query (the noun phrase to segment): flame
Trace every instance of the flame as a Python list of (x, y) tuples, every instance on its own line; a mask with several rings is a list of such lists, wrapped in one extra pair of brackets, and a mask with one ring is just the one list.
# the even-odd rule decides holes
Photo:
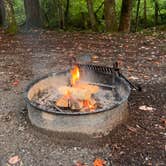
[(79, 79), (80, 77), (79, 67), (75, 65), (73, 69), (70, 71), (71, 75), (71, 79), (70, 82), (71, 80), (71, 85), (74, 86)]
[(95, 109), (95, 106), (92, 104), (91, 104), (90, 100), (84, 100), (83, 102), (83, 106), (84, 108)]
[(64, 97), (67, 99), (70, 99), (71, 97), (71, 93), (68, 89), (65, 93)]

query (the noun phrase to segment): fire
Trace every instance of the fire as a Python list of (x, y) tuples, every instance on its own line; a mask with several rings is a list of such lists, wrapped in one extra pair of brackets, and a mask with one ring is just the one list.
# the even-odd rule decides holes
[(71, 97), (71, 92), (68, 90), (67, 90), (64, 95), (65, 98), (70, 99)]
[(79, 79), (80, 77), (79, 67), (75, 65), (73, 69), (70, 71), (71, 75), (71, 79), (70, 82), (73, 87)]
[(84, 100), (83, 102), (83, 106), (84, 108), (95, 109), (95, 105), (92, 104), (90, 100)]
[(98, 92), (99, 88), (98, 86), (90, 85), (86, 83), (84, 83), (78, 82), (80, 78), (80, 73), (79, 68), (76, 64), (71, 70), (70, 72), (71, 76), (70, 81), (71, 86), (62, 86), (58, 88), (59, 92), (62, 96), (56, 101), (56, 104), (58, 107), (69, 108), (74, 111), (74, 110), (85, 111), (93, 111), (98, 107), (97, 103), (93, 97), (92, 98), (93, 94), (94, 94)]

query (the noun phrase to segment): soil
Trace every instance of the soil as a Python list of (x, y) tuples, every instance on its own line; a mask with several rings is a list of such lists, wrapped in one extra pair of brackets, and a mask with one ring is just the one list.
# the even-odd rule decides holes
[[(36, 30), (27, 33), (23, 33), (13, 36), (9, 36), (4, 34), (3, 30), (0, 30), (0, 165), (4, 166), (11, 165), (11, 157), (16, 156), (13, 165), (30, 166), (78, 166), (78, 164), (92, 166), (95, 159), (100, 158), (106, 161), (106, 165), (161, 165), (166, 165), (166, 73), (166, 51), (165, 47), (166, 39), (166, 33), (162, 31), (158, 31), (148, 30), (133, 34), (101, 34), (82, 32), (59, 32)], [(88, 54), (93, 58), (91, 63), (95, 64), (111, 66), (113, 62), (118, 61), (123, 74), (131, 81), (136, 84), (139, 83), (142, 87), (142, 92), (132, 91), (129, 100), (129, 118), (126, 124), (120, 125), (105, 138), (93, 141), (77, 141), (66, 138), (59, 140), (56, 136), (50, 133), (43, 132), (31, 125), (28, 119), (26, 107), (23, 98), (23, 92), (28, 83), (34, 79), (50, 72), (61, 71), (68, 68), (70, 59), (73, 55), (79, 58), (84, 54)], [(154, 108), (149, 110), (142, 110), (138, 108), (144, 105)]]

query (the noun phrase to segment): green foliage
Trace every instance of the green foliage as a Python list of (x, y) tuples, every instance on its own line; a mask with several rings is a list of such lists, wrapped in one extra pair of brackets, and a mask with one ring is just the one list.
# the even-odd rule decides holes
[[(69, 13), (67, 23), (65, 23), (65, 27), (68, 29), (75, 29), (73, 28), (82, 29), (90, 29), (90, 25), (87, 7), (86, 0), (70, 0)], [(42, 13), (44, 20), (44, 26), (47, 28), (51, 29), (60, 27), (59, 25), (61, 20), (60, 19), (59, 8), (59, 4), (60, 2), (62, 8), (61, 9), (64, 15), (66, 8), (66, 1), (68, 0), (40, 0), (41, 7)], [(99, 31), (103, 31), (105, 30), (105, 26), (103, 10), (103, 6), (98, 10), (99, 6), (101, 5), (104, 0), (95, 0), (93, 1), (94, 5), (94, 12), (98, 11), (96, 15), (98, 26)], [(14, 2), (14, 7), (16, 20), (18, 24), (23, 24), (25, 21), (24, 0), (13, 0)], [(154, 25), (154, 15), (155, 13), (154, 0), (146, 0), (147, 2), (147, 27), (155, 26)], [(158, 0), (159, 6), (159, 24), (161, 25), (166, 24), (166, 1), (164, 0)], [(144, 28), (144, 18), (143, 14), (144, 4), (144, 0), (141, 0), (139, 14), (139, 18), (138, 29), (140, 29)], [(132, 19), (132, 25), (134, 28), (136, 11), (137, 4), (137, 0), (133, 0)], [(121, 8), (122, 0), (116, 0), (116, 11), (118, 22), (119, 22)]]
[(14, 8), (16, 21), (18, 25), (23, 24), (25, 21), (25, 15), (24, 4), (24, 0), (16, 0), (12, 1), (14, 2)]
[[(146, 0), (147, 4), (146, 13), (147, 11), (147, 26), (150, 27), (155, 26), (154, 20), (155, 10), (154, 0)], [(166, 24), (166, 1), (164, 0), (158, 0), (159, 8), (159, 25), (161, 25)], [(140, 1), (139, 18), (139, 29), (143, 29), (144, 27), (144, 17), (143, 19), (144, 12), (143, 14), (144, 10), (144, 0), (142, 0)], [(132, 21), (133, 25), (135, 24), (136, 8), (136, 3), (137, 5), (136, 0), (133, 5), (132, 16)]]

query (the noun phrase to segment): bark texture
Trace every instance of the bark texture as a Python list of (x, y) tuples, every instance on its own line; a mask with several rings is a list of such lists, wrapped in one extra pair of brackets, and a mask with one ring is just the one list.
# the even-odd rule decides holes
[(2, 0), (0, 2), (0, 26), (3, 26), (5, 22), (5, 10), (4, 1)]
[(106, 31), (109, 32), (113, 32), (117, 31), (117, 21), (115, 7), (115, 0), (104, 0), (104, 15), (105, 19)]
[(61, 1), (62, 0), (54, 0), (54, 4), (58, 3), (57, 4), (57, 8), (59, 19), (59, 27), (60, 29), (64, 29), (65, 27), (65, 21), (64, 12), (63, 5)]
[(139, 18), (139, 14), (140, 4), (140, 0), (138, 0), (137, 3), (136, 17), (135, 26), (135, 32), (136, 32), (138, 27), (138, 23), (139, 19), (137, 18)]
[(148, 27), (147, 26), (147, 13), (146, 10), (147, 12), (146, 8), (147, 4), (146, 6), (146, 0), (144, 0), (144, 28)]
[(27, 28), (34, 27), (41, 27), (42, 25), (41, 11), (40, 8), (39, 0), (24, 0), (25, 11), (26, 15), (26, 24)]
[(130, 32), (131, 18), (132, 4), (132, 0), (122, 0), (121, 16), (120, 17), (119, 31), (126, 32)]
[(155, 20), (155, 25), (159, 24), (158, 23), (158, 15), (159, 9), (158, 0), (154, 0), (155, 4), (155, 18), (154, 22)]
[(11, 0), (5, 0), (4, 2), (6, 15), (5, 19), (7, 24), (7, 27), (6, 32), (10, 34), (15, 34), (18, 30), (18, 29), (15, 17), (14, 9), (13, 5), (13, 1)]
[(97, 24), (95, 14), (93, 8), (93, 0), (87, 0), (88, 14), (89, 12), (90, 21), (92, 30), (97, 31)]
[(69, 14), (70, 0), (66, 0), (66, 4), (65, 17), (65, 22), (67, 25), (68, 22)]

